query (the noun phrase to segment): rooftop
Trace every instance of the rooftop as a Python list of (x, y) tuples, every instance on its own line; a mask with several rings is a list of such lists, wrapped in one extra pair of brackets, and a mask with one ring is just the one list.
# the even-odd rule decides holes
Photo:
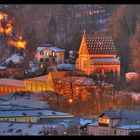
[(0, 109), (1, 111), (4, 110), (23, 110), (34, 109), (36, 108), (24, 106), (14, 105), (6, 104), (2, 104), (4, 105), (0, 105)]
[(50, 47), (51, 50), (55, 52), (64, 52), (66, 50), (56, 47)]
[(53, 46), (39, 46), (36, 51), (39, 52), (40, 52), (46, 49), (49, 49), (55, 52), (64, 52), (66, 50)]
[(8, 79), (4, 78), (0, 78), (0, 85), (8, 86), (19, 87), (24, 87), (24, 82), (22, 80)]
[(28, 81), (37, 81), (46, 82), (48, 75), (45, 75), (37, 77), (34, 78), (26, 79)]
[(43, 135), (44, 129), (49, 128), (53, 128), (57, 127), (57, 124), (42, 124), (36, 123), (38, 124), (32, 124), (29, 128), (29, 123), (25, 123), (11, 122), (13, 123), (9, 122), (0, 122), (0, 135), (5, 135), (3, 136), (7, 135), (5, 136), (10, 135), (10, 136), (17, 135), (15, 136), (20, 135), (20, 136), (23, 135), (38, 135), (36, 136), (41, 135)]
[(120, 63), (119, 59), (117, 58), (95, 58), (91, 60), (95, 63), (102, 63), (100, 62), (107, 63), (116, 63), (116, 64)]
[(1, 118), (6, 117), (19, 117), (23, 116), (21, 117), (26, 116), (38, 117), (41, 116), (46, 116), (50, 117), (48, 116), (52, 117), (50, 116), (63, 117), (73, 117), (73, 115), (67, 113), (59, 112), (52, 111), (41, 109), (31, 109), (27, 110), (16, 110), (12, 111), (8, 110), (9, 111), (5, 110), (0, 111), (0, 116)]
[(112, 119), (115, 118), (113, 119), (117, 118), (115, 119), (119, 118), (118, 119), (120, 118), (121, 119), (136, 120), (140, 120), (140, 109), (134, 109), (136, 110), (132, 109), (131, 110), (125, 109), (118, 109), (116, 110), (108, 110), (103, 113), (98, 117), (101, 117), (106, 116)]
[(116, 51), (114, 42), (112, 37), (111, 34), (110, 34), (106, 32), (97, 32), (95, 33), (86, 34), (86, 32), (84, 38), (85, 36), (85, 38), (88, 50), (88, 51), (92, 56), (92, 54), (107, 55), (112, 55), (116, 54)]

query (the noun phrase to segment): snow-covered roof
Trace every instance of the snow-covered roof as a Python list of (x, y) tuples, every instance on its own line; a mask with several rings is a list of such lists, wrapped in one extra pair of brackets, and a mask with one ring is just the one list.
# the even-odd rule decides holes
[(113, 62), (118, 63), (120, 62), (118, 58), (93, 58), (92, 61), (96, 63), (101, 62), (106, 62), (113, 63), (111, 62), (115, 63)]
[(64, 52), (66, 50), (56, 47), (50, 47), (51, 50), (55, 52)]
[(98, 121), (94, 121), (93, 123), (87, 124), (93, 126), (98, 126)]
[(116, 109), (112, 110), (108, 110), (103, 113), (100, 115), (98, 116), (101, 117), (106, 116), (112, 119), (114, 118), (119, 119), (123, 119), (136, 120), (140, 120), (140, 110), (138, 109), (130, 109), (132, 110), (124, 109)]
[(133, 124), (135, 125), (131, 124), (133, 125), (124, 125), (117, 127), (114, 128), (121, 129), (140, 129), (140, 124)]
[(10, 86), (15, 87), (22, 87), (23, 89), (24, 85), (24, 82), (22, 80), (8, 79), (4, 78), (0, 78), (0, 85)]
[(139, 74), (135, 72), (129, 72), (127, 73), (125, 74), (127, 75), (132, 74), (136, 75), (134, 74)]
[(54, 128), (58, 127), (58, 124), (42, 124), (36, 123), (38, 124), (32, 124), (29, 128), (29, 123), (25, 123), (11, 122), (0, 122), (0, 135), (43, 135), (43, 131), (46, 130), (48, 129), (46, 128)]
[(21, 106), (31, 107), (38, 108), (38, 109), (41, 108), (49, 108), (48, 102), (46, 101), (40, 101), (36, 100), (28, 99), (21, 97), (19, 98), (13, 99), (9, 102), (12, 104), (13, 104)]
[(5, 94), (7, 95), (0, 96), (0, 100), (2, 100), (7, 101), (11, 99), (17, 95), (14, 91), (13, 93)]
[(93, 120), (91, 119), (86, 119), (80, 118), (80, 124), (81, 126), (85, 125), (89, 123), (93, 123)]
[(56, 66), (58, 70), (75, 70), (76, 69), (74, 64), (59, 64)]
[(13, 55), (6, 59), (6, 63), (10, 62), (8, 61), (13, 61), (15, 63), (19, 63), (24, 59), (22, 55), (21, 57), (19, 54), (13, 54)]
[(0, 106), (0, 110), (23, 110), (34, 109), (32, 107), (22, 106), (17, 105), (5, 104), (1, 104)]
[(36, 52), (40, 52), (48, 48), (46, 47), (38, 47), (36, 50)]
[(73, 115), (67, 113), (59, 112), (52, 111), (40, 109), (35, 109), (37, 110), (33, 109), (31, 110), (21, 110), (7, 111), (0, 111), (0, 116), (1, 118), (6, 117), (23, 117), (27, 116), (38, 117), (44, 116), (51, 117), (53, 116), (54, 118), (54, 116), (59, 117), (73, 117)]
[(7, 67), (1, 66), (0, 65), (0, 70), (5, 70), (6, 68)]

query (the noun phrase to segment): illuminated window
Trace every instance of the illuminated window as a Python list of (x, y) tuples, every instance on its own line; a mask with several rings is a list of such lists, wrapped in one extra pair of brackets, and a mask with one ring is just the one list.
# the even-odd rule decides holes
[(99, 118), (99, 125), (102, 126), (108, 126), (109, 124), (109, 119), (105, 118)]

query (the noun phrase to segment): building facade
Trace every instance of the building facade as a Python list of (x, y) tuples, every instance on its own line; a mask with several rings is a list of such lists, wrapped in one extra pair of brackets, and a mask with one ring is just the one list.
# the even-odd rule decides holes
[(18, 80), (10, 79), (1, 78), (0, 81), (0, 94), (1, 96), (12, 92), (20, 91), (24, 91), (25, 90), (24, 86), (24, 82), (22, 80)]
[(35, 56), (35, 61), (39, 62), (40, 63), (46, 62), (50, 61), (55, 63), (56, 64), (60, 64), (64, 63), (64, 59), (65, 51), (64, 49), (61, 49), (57, 47), (53, 46), (49, 44), (43, 44), (39, 46), (36, 51)]
[(110, 110), (106, 111), (99, 116), (98, 115), (98, 119), (96, 123), (92, 123), (87, 125), (87, 134), (90, 135), (110, 135), (114, 136), (119, 135), (132, 135), (136, 133), (140, 133), (140, 120), (139, 113), (140, 115), (140, 110), (121, 110), (117, 109), (119, 110)]
[(76, 61), (76, 68), (82, 71), (86, 74), (101, 74), (103, 75), (112, 72), (114, 75), (119, 76), (120, 74), (120, 62), (118, 58), (117, 59), (117, 55), (115, 47), (112, 36), (106, 32), (99, 32), (88, 34), (84, 32), (79, 50), (78, 55), (79, 53), (79, 57)]
[(56, 112), (47, 110), (39, 109), (31, 109), (27, 110), (11, 110), (13, 111), (8, 110), (8, 111), (6, 110), (0, 113), (0, 121), (18, 122), (28, 122), (35, 123), (39, 121), (40, 119), (51, 118), (72, 118), (73, 116), (73, 115), (66, 113), (60, 112)]

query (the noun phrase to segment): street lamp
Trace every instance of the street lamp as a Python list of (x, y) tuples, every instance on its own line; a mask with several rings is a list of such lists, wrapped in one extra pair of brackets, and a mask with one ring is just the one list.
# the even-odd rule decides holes
[(74, 101), (71, 99), (69, 99), (68, 102), (71, 103)]

